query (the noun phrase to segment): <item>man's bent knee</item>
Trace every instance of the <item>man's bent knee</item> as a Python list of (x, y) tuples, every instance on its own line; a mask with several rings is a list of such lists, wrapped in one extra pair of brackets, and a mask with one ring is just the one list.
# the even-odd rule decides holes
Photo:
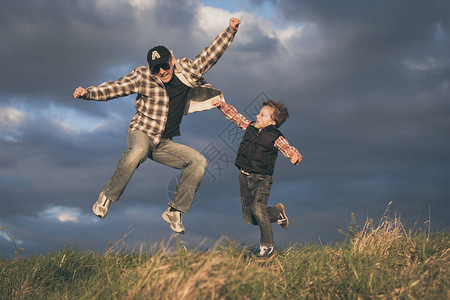
[(147, 158), (149, 149), (145, 147), (136, 146), (134, 147), (130, 147), (126, 152), (126, 154), (127, 160), (132, 161), (136, 161), (140, 163), (142, 163)]
[(206, 169), (207, 165), (207, 161), (205, 157), (201, 154), (199, 152), (193, 160), (192, 158), (191, 164), (203, 169)]
[(207, 166), (207, 161), (206, 159), (202, 154), (200, 158), (200, 163), (203, 168), (206, 168)]

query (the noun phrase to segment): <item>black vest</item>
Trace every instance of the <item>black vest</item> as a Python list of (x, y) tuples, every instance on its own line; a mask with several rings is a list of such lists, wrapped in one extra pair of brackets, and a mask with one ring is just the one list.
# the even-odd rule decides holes
[(277, 158), (278, 150), (274, 145), (275, 141), (283, 134), (274, 126), (270, 125), (262, 129), (261, 131), (253, 126), (254, 122), (252, 122), (247, 128), (240, 144), (235, 162), (235, 164), (238, 168), (248, 172), (269, 175), (273, 175), (275, 162)]

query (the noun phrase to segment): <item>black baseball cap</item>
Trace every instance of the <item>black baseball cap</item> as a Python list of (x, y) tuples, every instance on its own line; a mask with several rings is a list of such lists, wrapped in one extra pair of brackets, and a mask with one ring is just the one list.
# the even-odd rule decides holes
[(156, 46), (148, 51), (147, 58), (147, 59), (150, 69), (155, 66), (159, 64), (166, 63), (172, 55), (171, 53), (166, 47), (162, 46)]

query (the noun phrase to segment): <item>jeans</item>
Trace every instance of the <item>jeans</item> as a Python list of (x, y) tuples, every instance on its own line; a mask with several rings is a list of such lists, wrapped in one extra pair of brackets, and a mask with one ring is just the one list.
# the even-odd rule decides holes
[(141, 131), (131, 131), (127, 137), (127, 142), (128, 148), (122, 155), (119, 161), (114, 174), (107, 183), (104, 189), (105, 196), (112, 201), (118, 201), (125, 189), (134, 172), (139, 166), (143, 162), (148, 158), (165, 165), (182, 170), (181, 176), (176, 189), (173, 199), (169, 202), (169, 206), (174, 208), (184, 213), (187, 213), (192, 204), (197, 189), (203, 177), (207, 162), (203, 155), (194, 149), (190, 147), (174, 142), (170, 139), (162, 139), (159, 145), (155, 146), (147, 135)]
[(270, 191), (273, 181), (273, 177), (270, 175), (265, 175), (253, 173), (247, 175), (240, 173), (239, 178), (242, 209), (244, 219), (248, 224), (255, 225), (259, 225), (261, 235), (260, 240), (260, 244), (264, 246), (273, 246), (274, 244), (272, 228), (271, 223), (277, 222), (281, 212), (276, 207), (267, 207), (268, 200), (270, 195)]

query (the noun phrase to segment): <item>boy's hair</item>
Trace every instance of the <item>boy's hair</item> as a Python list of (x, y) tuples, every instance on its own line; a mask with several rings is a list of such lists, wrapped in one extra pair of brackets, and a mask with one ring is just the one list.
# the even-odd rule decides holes
[(276, 102), (272, 100), (268, 100), (268, 101), (263, 102), (263, 107), (266, 106), (273, 108), (273, 113), (271, 117), (276, 122), (275, 127), (278, 128), (286, 121), (289, 116), (288, 110), (287, 109), (285, 105), (279, 102)]

